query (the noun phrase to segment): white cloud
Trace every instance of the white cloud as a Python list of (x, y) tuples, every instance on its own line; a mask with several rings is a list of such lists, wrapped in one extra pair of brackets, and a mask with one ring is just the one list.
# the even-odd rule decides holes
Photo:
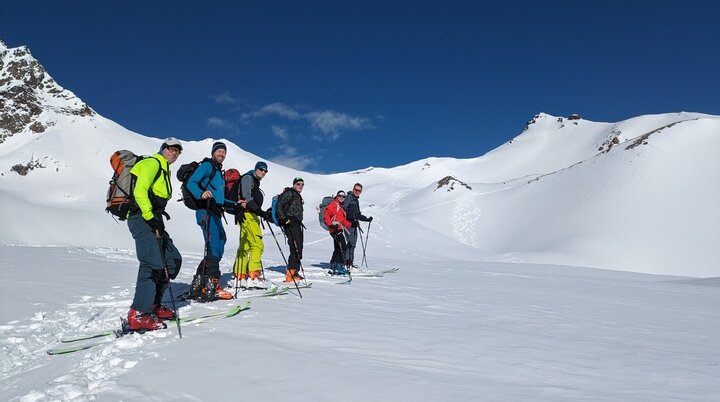
[(258, 109), (241, 115), (241, 118), (246, 119), (263, 116), (270, 115), (276, 115), (288, 119), (293, 120), (297, 120), (301, 118), (302, 114), (297, 111), (293, 108), (282, 103), (277, 102), (262, 107)]
[(307, 166), (316, 166), (321, 157), (316, 155), (298, 155), (297, 148), (287, 145), (281, 145), (277, 148), (281, 153), (269, 159), (273, 162), (297, 170), (307, 170)]
[[(303, 112), (282, 103), (277, 102), (262, 107), (253, 111), (241, 114), (241, 119), (246, 120), (271, 115), (291, 120), (304, 120), (308, 122), (313, 130), (321, 134), (313, 135), (312, 139), (321, 140), (326, 138), (333, 141), (338, 139), (343, 131), (353, 130), (374, 129), (371, 119), (362, 117), (352, 116), (348, 114), (337, 112), (331, 110)], [(277, 136), (286, 140), (276, 132), (275, 126), (273, 126), (273, 131)]]
[(271, 129), (274, 135), (284, 141), (288, 141), (289, 137), (288, 133), (286, 129), (280, 126), (273, 125), (272, 127), (271, 125)]
[(219, 94), (213, 95), (210, 98), (214, 100), (215, 102), (225, 104), (232, 104), (237, 102), (237, 100), (228, 93), (230, 92), (224, 92)]
[(211, 117), (206, 120), (206, 126), (216, 129), (225, 130), (234, 133), (239, 133), (239, 128), (233, 123), (229, 120), (217, 117)]
[(324, 111), (322, 112), (311, 112), (306, 114), (305, 117), (311, 124), (313, 128), (329, 136), (330, 140), (336, 140), (340, 135), (340, 131), (351, 130), (356, 130), (374, 128), (368, 119), (359, 117), (355, 117), (342, 113), (331, 111)]

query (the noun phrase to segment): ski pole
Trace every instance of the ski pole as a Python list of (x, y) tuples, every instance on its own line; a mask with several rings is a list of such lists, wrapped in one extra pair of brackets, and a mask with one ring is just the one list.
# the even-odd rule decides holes
[[(239, 278), (241, 274), (242, 266), (239, 266), (237, 272), (235, 270), (235, 266), (233, 266), (233, 273), (235, 277), (235, 291), (234, 298), (237, 299), (238, 292), (240, 279)], [(240, 233), (240, 239), (237, 253), (236, 254), (236, 259), (235, 264), (237, 264), (238, 256), (240, 252), (240, 247), (242, 247), (242, 233), (244, 221), (244, 215), (244, 211), (239, 212), (243, 218), (243, 220), (239, 223)], [(238, 222), (237, 213), (235, 220), (237, 224)]]
[(363, 252), (363, 256), (362, 261), (360, 265), (361, 267), (365, 262), (366, 248), (363, 240), (363, 236), (364, 232), (360, 226), (358, 224), (358, 229), (360, 233), (360, 235), (358, 236), (360, 240)]
[(155, 232), (163, 263), (163, 267), (166, 278), (168, 282), (168, 289), (170, 293), (170, 298), (173, 310), (175, 312), (176, 320), (177, 327), (179, 336), (182, 340), (182, 335), (181, 331), (180, 322), (179, 310), (176, 308), (174, 296), (166, 263), (164, 246), (162, 237), (160, 233), (160, 230), (156, 230)]
[[(204, 228), (204, 235), (205, 239), (203, 261), (202, 259), (203, 267), (201, 279), (201, 284), (203, 287), (201, 290), (201, 297), (207, 301), (207, 260), (209, 252), (210, 244), (210, 238), (209, 221), (210, 201), (209, 197), (206, 201), (205, 215), (203, 219)], [(205, 292), (205, 296), (203, 297), (203, 292)]]
[[(288, 262), (284, 255), (284, 254), (278, 241), (273, 229), (272, 230), (272, 226), (268, 223), (268, 228), (269, 228), (274, 239), (278, 247), (282, 257), (286, 265), (286, 270), (288, 267)], [(292, 278), (297, 290), (300, 297), (301, 298), (303, 298), (297, 282), (294, 277)]]
[[(366, 239), (364, 243), (363, 244), (363, 255), (362, 264), (363, 264), (368, 268), (369, 268), (366, 260), (366, 250), (369, 239), (370, 228), (371, 226), (372, 221), (368, 222), (368, 227), (366, 235)], [(361, 243), (362, 241), (362, 234), (361, 237)]]

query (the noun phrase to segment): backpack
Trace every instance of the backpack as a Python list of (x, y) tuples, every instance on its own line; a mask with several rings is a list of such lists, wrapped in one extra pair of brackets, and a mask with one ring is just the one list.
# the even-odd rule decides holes
[[(214, 165), (208, 157), (199, 162), (195, 161), (181, 165), (176, 174), (177, 179), (182, 183), (181, 188), (181, 192), (182, 198), (177, 201), (183, 201), (185, 206), (192, 210), (202, 209), (201, 200), (197, 200), (187, 188), (187, 182), (201, 164), (207, 161), (210, 162), (213, 169), (209, 179), (208, 184), (212, 181), (217, 171)], [(207, 187), (200, 187), (203, 192), (205, 191)]]
[(322, 200), (319, 206), (318, 205), (319, 217), (319, 222), (322, 228), (326, 229), (324, 230), (329, 230), (328, 226), (324, 223), (324, 216), (326, 208), (334, 199), (334, 196), (327, 196), (322, 199)]
[(280, 226), (278, 216), (277, 217), (278, 201), (280, 195), (286, 191), (290, 190), (290, 188), (286, 187), (281, 194), (279, 194), (275, 195), (272, 199), (271, 208), (271, 214), (272, 220), (275, 225)]
[(192, 300), (203, 303), (206, 302), (211, 302), (217, 300), (215, 283), (213, 283), (210, 275), (200, 273), (196, 273), (193, 277), (189, 291), (177, 297), (183, 300)]
[[(135, 206), (133, 194), (135, 183), (135, 178), (130, 174), (130, 170), (140, 161), (152, 157), (148, 156), (139, 156), (128, 150), (120, 150), (113, 153), (110, 158), (110, 163), (113, 169), (113, 175), (109, 183), (109, 187), (107, 192), (106, 207), (105, 211), (110, 213), (120, 221), (126, 220), (128, 213), (133, 206)], [(160, 167), (152, 183), (157, 181), (161, 173)]]
[(225, 184), (225, 199), (237, 202), (239, 200), (240, 186), (240, 182), (241, 176), (238, 170), (234, 169), (227, 169), (224, 174)]

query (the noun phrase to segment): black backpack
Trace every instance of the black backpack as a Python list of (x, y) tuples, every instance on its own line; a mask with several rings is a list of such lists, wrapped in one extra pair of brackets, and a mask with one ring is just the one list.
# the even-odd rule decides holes
[[(194, 161), (190, 163), (182, 165), (178, 170), (176, 175), (178, 180), (182, 183), (181, 190), (182, 198), (177, 201), (183, 201), (185, 206), (192, 210), (202, 209), (201, 200), (196, 199), (187, 188), (187, 182), (200, 165), (201, 163), (208, 162), (212, 165), (212, 172), (208, 181), (208, 185), (213, 180), (215, 175), (217, 172), (215, 165), (210, 158), (205, 158), (200, 162)], [(207, 185), (206, 187), (200, 187), (203, 192), (207, 189)]]

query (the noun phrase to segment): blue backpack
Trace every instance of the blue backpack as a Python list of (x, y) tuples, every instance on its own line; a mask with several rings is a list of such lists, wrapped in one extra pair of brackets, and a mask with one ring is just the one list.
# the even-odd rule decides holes
[(271, 214), (272, 220), (275, 225), (280, 226), (277, 215), (277, 204), (279, 195), (275, 195), (272, 199), (271, 208)]
[(290, 187), (286, 187), (280, 194), (275, 195), (272, 199), (271, 208), (270, 208), (272, 220), (275, 225), (280, 226), (279, 220), (277, 214), (278, 204), (278, 200), (281, 194), (286, 193), (284, 192), (288, 191), (292, 189)]

